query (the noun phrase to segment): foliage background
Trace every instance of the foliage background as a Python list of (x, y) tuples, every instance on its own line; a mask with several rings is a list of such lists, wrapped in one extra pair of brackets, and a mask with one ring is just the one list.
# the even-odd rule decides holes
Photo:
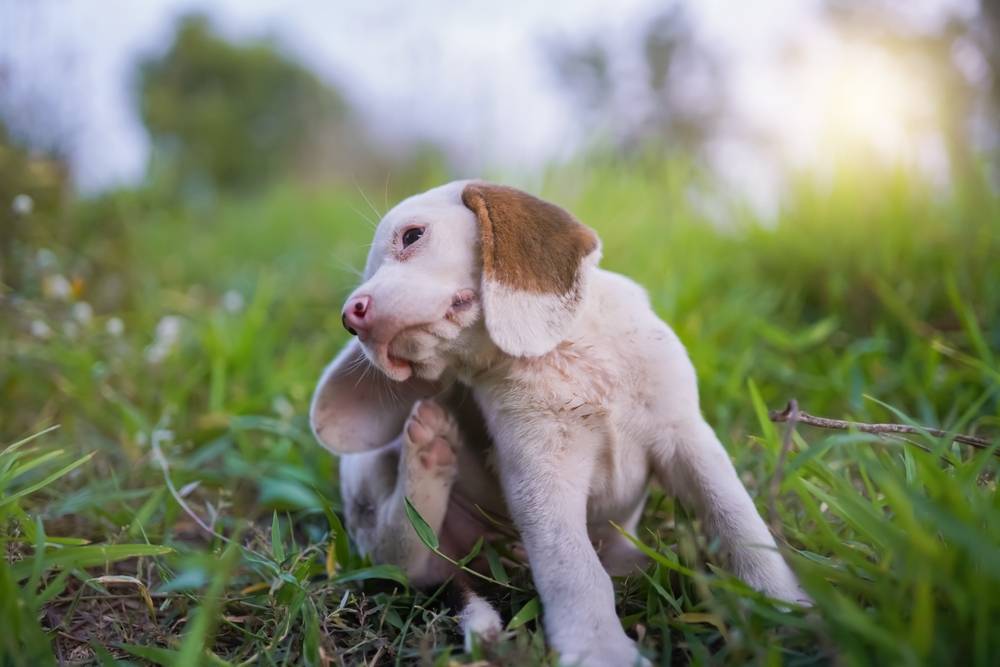
[[(6, 553), (0, 572), (0, 663), (364, 664), (490, 660), (499, 664), (556, 663), (543, 644), (529, 574), (514, 558), (493, 573), (525, 589), (493, 591), (510, 629), (498, 646), (464, 649), (446, 593), (412, 590), (398, 571), (364, 562), (341, 529), (335, 463), (309, 436), (305, 413), (318, 371), (346, 339), (338, 315), (365, 255), (372, 224), (393, 202), (455, 175), (443, 152), (429, 145), (404, 155), (384, 155), (336, 92), (266, 43), (232, 44), (195, 16), (180, 23), (173, 49), (137, 69), (137, 103), (155, 146), (147, 180), (140, 185), (85, 198), (76, 195), (59, 154), (40, 154), (5, 133), (0, 139), (0, 443), (0, 521)], [(765, 415), (793, 396), (811, 413), (861, 420), (906, 422), (992, 437), (1000, 430), (1000, 200), (990, 178), (993, 155), (963, 138), (961, 123), (947, 125), (954, 157), (948, 187), (935, 187), (905, 165), (880, 166), (861, 155), (831, 160), (824, 175), (793, 173), (777, 214), (767, 218), (724, 190), (698, 155), (715, 116), (668, 107), (535, 179), (540, 194), (570, 209), (603, 236), (605, 265), (645, 284), (658, 313), (676, 329), (698, 367), (704, 409), (817, 605), (811, 610), (786, 610), (747, 590), (717, 567), (713, 545), (681, 508), (654, 492), (638, 538), (653, 550), (656, 563), (645, 573), (616, 581), (622, 623), (659, 664), (989, 664), (1000, 649), (1000, 517), (994, 455), (921, 434), (906, 441), (799, 428), (781, 462), (783, 433)], [(582, 46), (552, 56), (570, 85), (600, 103), (603, 55)], [(646, 53), (665, 62), (691, 48), (674, 18), (651, 26)], [(666, 65), (651, 83), (652, 95), (670, 97)]]

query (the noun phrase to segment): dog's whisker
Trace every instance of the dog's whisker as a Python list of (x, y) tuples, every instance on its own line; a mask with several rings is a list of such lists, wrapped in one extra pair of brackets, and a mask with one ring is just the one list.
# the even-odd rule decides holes
[(384, 214), (380, 213), (373, 204), (358, 182), (355, 179), (354, 184), (359, 193), (370, 209), (375, 215), (377, 219), (381, 219)]
[(393, 385), (394, 383), (386, 378), (382, 378), (383, 385), (390, 400), (392, 404), (397, 404), (402, 402), (401, 397), (397, 393)]
[(391, 170), (387, 169), (386, 172), (386, 176), (384, 186), (384, 208), (387, 212), (389, 210), (389, 206), (388, 202), (389, 196), (389, 185), (391, 173)]
[(362, 358), (349, 363), (345, 370), (346, 374), (350, 374), (361, 368), (365, 365), (367, 360), (364, 358)]
[[(373, 220), (361, 211), (356, 208), (352, 204), (348, 203), (348, 205), (355, 214), (360, 218), (367, 223), (369, 227), (373, 230), (377, 228), (377, 220)], [(370, 246), (373, 244), (369, 244), (369, 248)]]
[(340, 270), (344, 271), (353, 275), (360, 280), (364, 279), (363, 271), (353, 266), (345, 260), (335, 257), (334, 256), (334, 260)]
[[(355, 383), (355, 388), (358, 388), (367, 378), (368, 374), (371, 370), (371, 364), (366, 364), (368, 365), (364, 365), (362, 372), (360, 376)], [(363, 364), (366, 360), (363, 356), (348, 372), (351, 370), (355, 370), (358, 366)]]
[(377, 370), (374, 370), (373, 380), (378, 390), (380, 405), (387, 411), (391, 410), (402, 402), (400, 397), (397, 394), (394, 386), (395, 382)]

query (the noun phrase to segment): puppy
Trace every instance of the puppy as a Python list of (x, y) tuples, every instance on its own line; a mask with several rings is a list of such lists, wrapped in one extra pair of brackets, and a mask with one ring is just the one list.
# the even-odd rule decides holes
[[(466, 555), (479, 537), (495, 529), (481, 511), (512, 520), (523, 543), (543, 607), (546, 636), (564, 664), (617, 665), (645, 664), (618, 621), (610, 574), (625, 574), (644, 561), (639, 553), (610, 523), (614, 522), (635, 533), (651, 476), (695, 511), (719, 542), (730, 569), (757, 590), (784, 601), (807, 601), (716, 436), (700, 414), (694, 368), (674, 332), (656, 316), (643, 289), (625, 277), (599, 269), (600, 243), (595, 233), (559, 207), (510, 187), (460, 180), (406, 199), (386, 214), (377, 227), (361, 285), (348, 297), (341, 321), (354, 338), (325, 370), (314, 395), (310, 416), (317, 440), (340, 456), (341, 486), (348, 528), (360, 549), (377, 561), (401, 566), (416, 586), (440, 583), (454, 571), (422, 545), (405, 515), (404, 501), (407, 497), (440, 537), (441, 549), (456, 559)], [(499, 614), (471, 592), (460, 616), (466, 632), (494, 637), (501, 629)]]

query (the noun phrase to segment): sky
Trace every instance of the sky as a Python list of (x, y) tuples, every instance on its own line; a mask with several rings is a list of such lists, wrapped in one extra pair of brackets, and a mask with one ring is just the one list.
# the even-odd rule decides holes
[[(0, 0), (0, 101), (0, 114), (24, 119), (47, 118), (47, 124), (22, 123), (16, 130), (38, 144), (56, 143), (67, 148), (75, 180), (84, 192), (138, 181), (144, 175), (149, 144), (137, 114), (132, 87), (137, 59), (166, 50), (177, 18), (191, 10), (207, 13), (221, 33), (236, 40), (271, 34), (286, 51), (343, 92), (380, 143), (389, 146), (423, 137), (443, 146), (459, 165), (473, 175), (490, 169), (529, 170), (572, 156), (592, 138), (572, 99), (557, 82), (544, 45), (595, 38), (627, 54), (640, 28), (667, 4), (648, 0), (587, 1), (583, 0), (509, 0), (505, 3), (385, 0), (381, 2), (215, 0)], [(901, 108), (921, 92), (885, 81), (902, 78), (890, 68), (880, 75), (869, 54), (849, 54), (822, 18), (819, 0), (761, 0), (751, 3), (722, 0), (685, 2), (696, 37), (717, 52), (725, 65), (731, 115), (744, 127), (778, 136), (786, 158), (793, 164), (819, 160), (823, 147), (814, 140), (824, 120), (826, 73), (853, 56), (862, 71), (876, 71), (857, 98), (859, 124), (871, 123), (871, 134), (891, 143), (894, 123), (865, 118), (864, 97), (892, 93)], [(747, 143), (721, 135), (710, 152), (721, 173), (756, 199), (772, 197), (776, 175), (759, 167), (760, 158)], [(899, 10), (912, 25), (932, 25), (950, 12), (968, 13), (974, 9), (974, 0), (908, 0)], [(810, 45), (801, 72), (790, 72), (780, 59), (790, 39)], [(941, 149), (931, 143), (916, 149), (932, 167)], [(630, 75), (628, 57), (617, 63), (621, 76)]]

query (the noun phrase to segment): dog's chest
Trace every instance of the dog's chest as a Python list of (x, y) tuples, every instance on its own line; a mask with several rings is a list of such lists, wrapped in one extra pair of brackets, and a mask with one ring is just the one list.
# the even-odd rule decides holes
[(577, 342), (565, 341), (550, 353), (538, 358), (517, 359), (511, 364), (508, 377), (510, 403), (521, 404), (536, 414), (548, 415), (561, 419), (578, 420), (582, 423), (591, 422), (595, 428), (602, 419), (607, 417), (616, 388), (614, 363), (595, 346)]

